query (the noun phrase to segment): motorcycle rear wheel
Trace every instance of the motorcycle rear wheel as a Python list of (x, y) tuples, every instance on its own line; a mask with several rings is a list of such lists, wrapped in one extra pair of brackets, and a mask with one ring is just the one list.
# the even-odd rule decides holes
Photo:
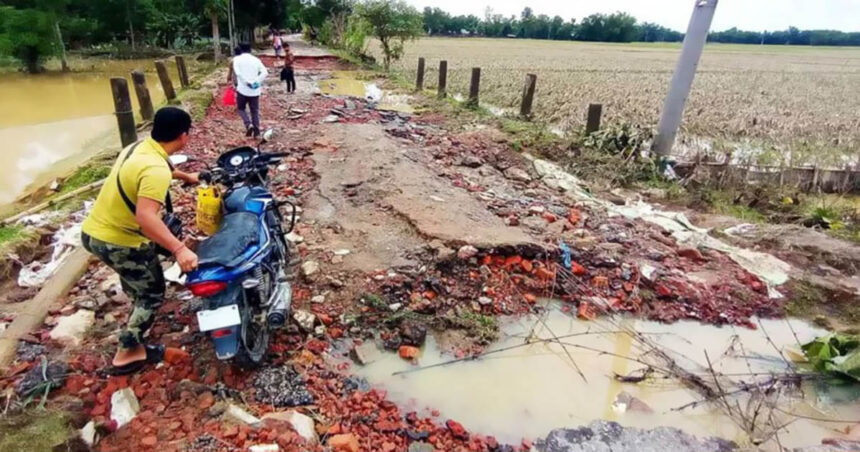
[(265, 360), (267, 354), (269, 341), (269, 329), (264, 320), (261, 322), (252, 318), (249, 318), (243, 321), (239, 350), (234, 358), (235, 365), (243, 369), (249, 370), (257, 368), (262, 365)]
[[(234, 359), (234, 363), (240, 368), (249, 370), (257, 368), (264, 363), (267, 354), (270, 336), (269, 326), (266, 320), (264, 313), (259, 307), (259, 301), (255, 302), (256, 309), (250, 305), (247, 294), (243, 301), (241, 314), (242, 320), (239, 349)], [(264, 289), (255, 295), (267, 298), (273, 289), (273, 283), (270, 276), (264, 280)]]

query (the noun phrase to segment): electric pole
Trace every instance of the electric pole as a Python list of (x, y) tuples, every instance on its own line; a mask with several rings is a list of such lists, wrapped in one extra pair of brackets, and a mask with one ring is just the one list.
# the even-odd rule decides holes
[(718, 0), (695, 0), (692, 16), (684, 39), (680, 57), (671, 81), (669, 92), (666, 98), (658, 127), (658, 132), (652, 147), (657, 155), (663, 157), (668, 155), (673, 147), (677, 132), (681, 124), (684, 108), (692, 86), (699, 61), (705, 45), (717, 5)]

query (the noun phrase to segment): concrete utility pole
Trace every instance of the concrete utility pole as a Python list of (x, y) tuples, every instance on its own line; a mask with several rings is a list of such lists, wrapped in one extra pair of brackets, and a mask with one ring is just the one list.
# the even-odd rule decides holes
[(665, 101), (656, 137), (653, 144), (653, 151), (660, 156), (665, 156), (669, 154), (674, 144), (676, 135), (681, 123), (686, 102), (690, 92), (701, 55), (703, 51), (718, 2), (718, 0), (695, 0), (694, 9), (683, 44), (681, 54), (670, 85), (670, 89)]

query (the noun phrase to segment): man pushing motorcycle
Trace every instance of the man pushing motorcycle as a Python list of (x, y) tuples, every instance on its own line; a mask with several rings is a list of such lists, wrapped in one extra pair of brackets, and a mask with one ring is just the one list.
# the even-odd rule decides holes
[[(181, 223), (173, 216), (169, 192), (171, 180), (177, 179), (194, 184), (199, 182), (199, 175), (173, 169), (168, 157), (184, 148), (189, 140), (191, 117), (187, 112), (175, 107), (164, 107), (155, 114), (151, 136), (124, 149), (120, 154), (82, 227), (82, 241), (85, 248), (118, 273), (124, 292), (133, 299), (134, 308), (119, 338), (119, 346), (112, 363), (112, 374), (126, 374), (136, 372), (146, 364), (161, 361), (164, 353), (163, 345), (145, 345), (143, 336), (151, 325), (165, 294), (165, 280), (158, 254), (173, 255), (183, 272), (194, 270), (198, 264), (198, 257), (180, 240)], [(162, 207), (167, 208), (168, 214), (161, 216)]]

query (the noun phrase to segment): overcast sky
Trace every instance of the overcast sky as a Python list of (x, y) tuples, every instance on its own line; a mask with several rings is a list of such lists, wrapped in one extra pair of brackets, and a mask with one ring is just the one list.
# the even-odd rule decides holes
[[(405, 0), (422, 10), (425, 6), (438, 7), (454, 15), (473, 14), (483, 18), (486, 6), (491, 5), (494, 12), (507, 16), (514, 14), (518, 16), (525, 6), (530, 6), (536, 14), (558, 15), (566, 19), (575, 18), (579, 21), (583, 17), (597, 12), (608, 13), (619, 11), (628, 12), (641, 21), (654, 22), (681, 31), (685, 31), (694, 4), (693, 0), (475, 0)], [(712, 29), (718, 31), (734, 27), (746, 30), (782, 30), (792, 26), (804, 29), (835, 29), (845, 31), (860, 31), (860, 0), (720, 0)]]

